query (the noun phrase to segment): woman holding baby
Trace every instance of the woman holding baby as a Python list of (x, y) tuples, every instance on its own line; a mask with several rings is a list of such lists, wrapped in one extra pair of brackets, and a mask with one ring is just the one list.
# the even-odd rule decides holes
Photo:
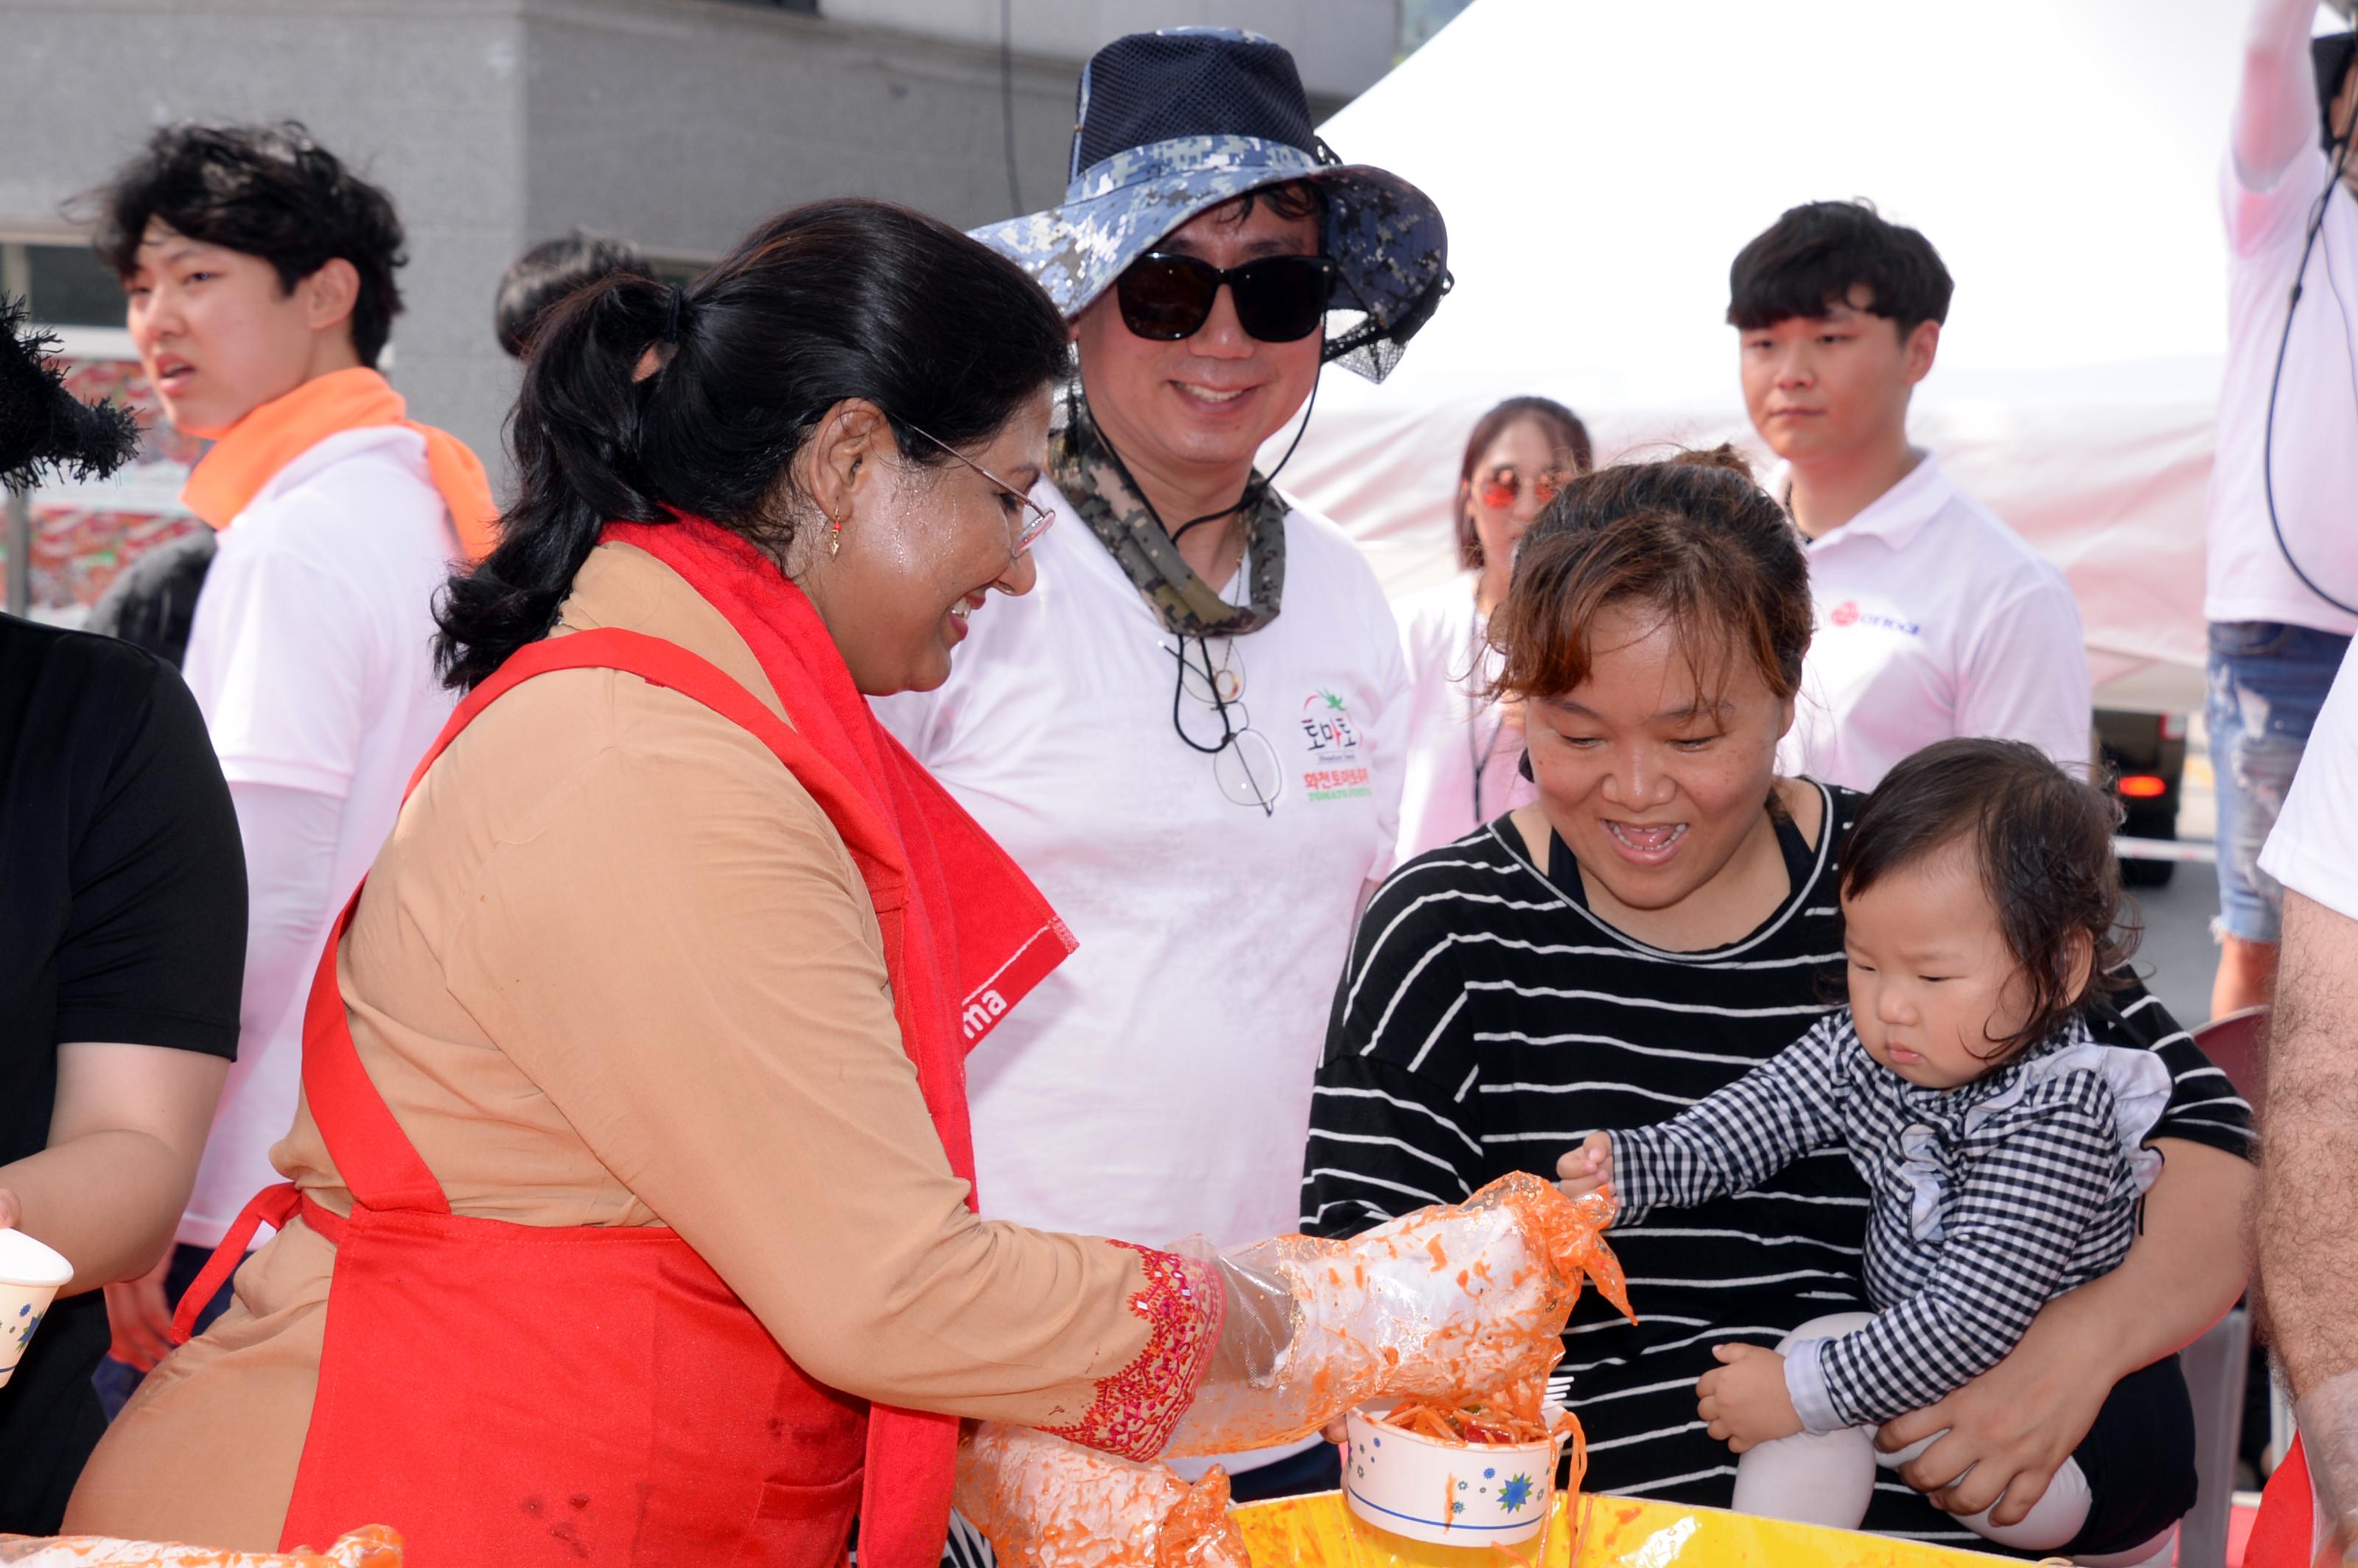
[[(2192, 1499), (2190, 1430), (2171, 1357), (2233, 1305), (2247, 1272), (2238, 1219), (2251, 1184), (2249, 1109), (2119, 961), (2106, 825), (2062, 775), (2028, 780), (2061, 803), (2037, 853), (2071, 872), (2077, 901), (2033, 931), (2015, 891), (1985, 872), (2009, 849), (1972, 802), (1893, 812), (1877, 886), (1857, 886), (1854, 845), (1866, 797), (1774, 771), (1812, 626), (1805, 559), (1787, 518), (1727, 452), (1612, 469), (1575, 481), (1532, 528), (1493, 627), (1506, 695), (1524, 701), (1536, 801), (1467, 842), (1407, 862), (1372, 899), (1342, 984), (1314, 1103), (1304, 1229), (1338, 1236), (1520, 1168), (1589, 1184), (1617, 1165), (1646, 1197), (1613, 1233), (1640, 1322), (1632, 1327), (1585, 1302), (1567, 1332), (1563, 1373), (1591, 1440), (1591, 1488), (1725, 1507), (1738, 1498), (1741, 1453), (1799, 1433), (1823, 1444), (1925, 1444), (1896, 1470), (1869, 1471), (1866, 1529), (1920, 1538), (2130, 1563), (2169, 1550), (2169, 1528)], [(2028, 1228), (2031, 1249), (2057, 1255), (2025, 1281), (1987, 1281), (1994, 1175), (2075, 1137), (2069, 1211)], [(1777, 1140), (1682, 1165), (1677, 1154), (1710, 1143), (1657, 1125), (1741, 1082), (1757, 1096), (1697, 1110), (1737, 1128), (1791, 1112)], [(1799, 1098), (1772, 1098), (1755, 1072), (1808, 1035), (1818, 1058), (1785, 1064)], [(1971, 1057), (1921, 1072), (1942, 1018)], [(2053, 1485), (2072, 1496), (2030, 1522), (2061, 1539), (2019, 1540), (2019, 1527)], [(2149, 1401), (2136, 1420), (2104, 1412), (2117, 1389)], [(1996, 1134), (2036, 1123), (2030, 1146)]]

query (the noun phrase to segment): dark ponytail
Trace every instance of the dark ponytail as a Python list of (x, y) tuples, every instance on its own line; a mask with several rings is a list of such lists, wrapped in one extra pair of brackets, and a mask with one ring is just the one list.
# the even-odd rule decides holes
[[(707, 517), (779, 556), (794, 539), (795, 519), (781, 492), (795, 458), (831, 406), (861, 398), (884, 410), (911, 461), (949, 461), (917, 427), (958, 449), (983, 445), (1068, 363), (1066, 327), (1045, 295), (1012, 263), (933, 218), (892, 204), (845, 200), (809, 204), (773, 218), (684, 292), (643, 276), (613, 275), (561, 301), (536, 328), (509, 433), (521, 486), (490, 557), (450, 580), (438, 608), (437, 660), (449, 686), (471, 688), (519, 648), (546, 635), (606, 522), (665, 523), (673, 511)], [(654, 375), (633, 378), (650, 347), (667, 358)]]

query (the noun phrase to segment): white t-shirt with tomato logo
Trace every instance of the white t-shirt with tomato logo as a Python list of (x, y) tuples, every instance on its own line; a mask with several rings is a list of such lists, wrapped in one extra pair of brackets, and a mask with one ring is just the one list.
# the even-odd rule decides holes
[(2092, 688), (2080, 614), (2063, 574), (1955, 484), (1928, 453), (1909, 473), (1851, 520), (1808, 545), (1808, 562), (1817, 619), (1792, 728), (1779, 751), (1779, 771), (1858, 790), (1872, 790), (1898, 762), (1930, 743), (1954, 737), (1994, 737), (2028, 741), (2084, 777), (2091, 755)]
[[(1401, 789), (1406, 679), (1389, 604), (1355, 544), (1323, 517), (1289, 513), (1282, 612), (1261, 631), (1184, 646), (1193, 673), (1181, 675), (1178, 640), (1049, 481), (1033, 492), (1058, 519), (1034, 547), (1039, 583), (1021, 600), (994, 595), (975, 615), (945, 687), (876, 701), (876, 711), (1033, 878), (1077, 937), (1078, 947), (968, 1059), (981, 1210), (989, 1217), (1160, 1246), (1196, 1234), (1227, 1247), (1295, 1229), (1311, 1088), (1363, 890), (1390, 865)], [(1208, 696), (1217, 682), (1239, 740), (1217, 755), (1193, 749), (1174, 728), (1174, 707), (1197, 745), (1217, 744), (1225, 730)]]

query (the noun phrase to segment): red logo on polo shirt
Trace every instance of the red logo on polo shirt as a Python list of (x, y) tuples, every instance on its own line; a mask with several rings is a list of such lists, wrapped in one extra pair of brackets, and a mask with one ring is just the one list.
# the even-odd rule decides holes
[(1844, 627), (1855, 624), (1860, 617), (1859, 608), (1855, 601), (1847, 600), (1830, 611), (1829, 618), (1833, 625)]

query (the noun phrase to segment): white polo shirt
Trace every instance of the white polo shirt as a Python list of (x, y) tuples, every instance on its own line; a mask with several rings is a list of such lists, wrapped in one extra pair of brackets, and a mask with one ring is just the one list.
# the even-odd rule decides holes
[(1468, 574), (1394, 602), (1409, 682), (1406, 771), (1398, 858), (1401, 861), (1462, 838), (1483, 823), (1536, 799), (1535, 787), (1518, 772), (1525, 746), (1520, 730), (1504, 726), (1499, 708), (1479, 695), (1501, 664), (1486, 641), (1487, 619), (1476, 610), (1477, 574)]
[(1792, 729), (1779, 750), (1779, 771), (1860, 790), (1872, 789), (1894, 765), (1923, 746), (1955, 736), (1988, 736), (2026, 741), (2067, 765), (2084, 768), (2091, 757), (2092, 687), (2078, 610), (2062, 574), (1947, 477), (1929, 453), (1910, 472), (1857, 515), (1807, 546), (1816, 623)]
[[(1388, 869), (1399, 817), (1403, 675), (1391, 611), (1357, 546), (1329, 522), (1297, 510), (1288, 514), (1282, 611), (1263, 630), (1213, 644), (1215, 659), (1242, 670), (1241, 719), (1271, 745), (1282, 769), (1272, 815), (1225, 795), (1212, 758), (1189, 748), (1173, 727), (1177, 640), (1051, 483), (1032, 492), (1058, 520), (1034, 547), (1038, 586), (1020, 600), (996, 595), (976, 613), (944, 687), (876, 701), (877, 712), (1034, 881), (1076, 936), (1079, 948), (998, 1026), (968, 1060), (981, 1212), (1030, 1226), (1162, 1245), (1198, 1234), (1224, 1248), (1295, 1230), (1311, 1089), (1364, 886)], [(1208, 706), (1178, 693), (1191, 732), (1219, 733)]]
[(2213, 622), (2284, 622), (2345, 635), (2358, 630), (2358, 619), (2337, 610), (2303, 586), (2285, 561), (2270, 524), (2264, 475), (2269, 392), (2280, 343), (2286, 355), (2277, 398), (2273, 470), (2277, 515), (2286, 544), (2311, 579), (2344, 602), (2358, 603), (2358, 203), (2344, 186), (2332, 187), (2288, 343), (2284, 341), (2288, 306), (2309, 214), (2331, 179), (2323, 150), (2306, 147), (2270, 190), (2252, 191), (2242, 186), (2230, 154), (2222, 170), (2222, 196), (2229, 243), (2229, 333), (2208, 503), (2205, 617)]
[(341, 802), (324, 898), (317, 907), (291, 908), (284, 889), (251, 886), (252, 925), (269, 933), (297, 932), (298, 972), (275, 978), (265, 1018), (251, 960), (240, 1044), (176, 1239), (213, 1246), (254, 1193), (281, 1179), (267, 1156), (292, 1128), (298, 1096), (304, 1000), (329, 929), (393, 827), (409, 775), (455, 705), (432, 666), (433, 601), (460, 550), (443, 502), (428, 476), (423, 437), (404, 427), (384, 427), (342, 432), (319, 441), (275, 475), (223, 533), (197, 604), (184, 668), (229, 784), (291, 787)]
[(2358, 921), (2358, 680), (2352, 660), (2345, 658), (2317, 719), (2284, 805), (2259, 858), (2260, 867), (2284, 885), (2348, 918)]

